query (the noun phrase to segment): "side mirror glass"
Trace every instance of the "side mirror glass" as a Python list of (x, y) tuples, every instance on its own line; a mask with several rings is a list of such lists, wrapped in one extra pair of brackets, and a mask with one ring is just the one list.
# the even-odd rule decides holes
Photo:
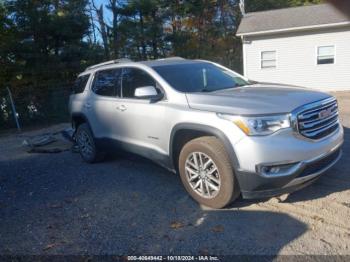
[(137, 98), (145, 98), (143, 99), (152, 98), (158, 96), (158, 94), (156, 88), (153, 86), (146, 86), (142, 87), (139, 87), (135, 89), (134, 96)]

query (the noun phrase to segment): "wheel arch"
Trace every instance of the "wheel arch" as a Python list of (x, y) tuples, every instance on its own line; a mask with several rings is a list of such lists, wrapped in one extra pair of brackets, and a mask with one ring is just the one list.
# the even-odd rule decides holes
[(232, 166), (235, 171), (239, 169), (239, 163), (235, 151), (226, 135), (220, 130), (214, 127), (206, 125), (189, 123), (182, 123), (175, 125), (171, 132), (169, 149), (169, 153), (171, 165), (174, 169), (174, 170), (178, 171), (177, 164), (180, 152), (183, 146), (189, 141), (196, 138), (203, 136), (214, 136), (220, 140), (223, 143), (226, 150), (229, 155), (230, 161), (231, 159)]
[(75, 113), (71, 115), (71, 120), (72, 128), (76, 131), (80, 124), (86, 123), (89, 127), (91, 131), (92, 132), (93, 132), (89, 121), (85, 114), (81, 113)]

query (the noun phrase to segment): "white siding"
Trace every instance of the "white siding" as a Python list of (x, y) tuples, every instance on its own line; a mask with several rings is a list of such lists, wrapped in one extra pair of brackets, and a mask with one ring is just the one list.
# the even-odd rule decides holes
[[(288, 33), (276, 35), (253, 37), (245, 37), (243, 46), (244, 54), (244, 64), (245, 76), (253, 80), (268, 82), (288, 84), (326, 90), (350, 90), (350, 27), (337, 29), (318, 30), (311, 32)], [(335, 64), (331, 64), (317, 65), (317, 46), (335, 45)], [(271, 68), (261, 69), (261, 51), (276, 51), (277, 61), (277, 68)]]

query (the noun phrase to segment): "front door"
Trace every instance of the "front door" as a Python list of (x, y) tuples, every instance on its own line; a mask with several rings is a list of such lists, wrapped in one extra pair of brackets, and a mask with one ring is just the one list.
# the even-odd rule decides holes
[[(132, 146), (134, 150), (141, 150), (146, 149), (145, 154), (159, 153), (163, 155), (166, 154), (167, 139), (165, 139), (165, 133), (163, 129), (164, 121), (164, 116), (166, 101), (151, 102), (151, 99), (141, 99), (135, 97), (135, 89), (139, 87), (151, 86), (156, 87), (158, 92), (163, 92), (155, 80), (146, 72), (137, 68), (123, 68), (122, 81), (122, 97), (120, 106), (122, 111), (121, 118), (123, 127), (120, 134), (123, 140)], [(136, 152), (142, 155), (144, 155), (143, 152)], [(152, 155), (151, 158), (155, 158)]]

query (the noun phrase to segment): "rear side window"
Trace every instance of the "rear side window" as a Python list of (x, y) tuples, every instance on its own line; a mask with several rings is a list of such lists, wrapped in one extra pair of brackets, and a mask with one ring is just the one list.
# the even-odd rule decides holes
[(87, 83), (90, 76), (90, 74), (86, 74), (88, 75), (85, 75), (78, 77), (74, 83), (73, 92), (74, 94), (78, 94), (83, 92), (85, 88)]
[(114, 97), (119, 96), (120, 92), (121, 82), (121, 74), (122, 70), (120, 69), (111, 69), (107, 70), (99, 71), (95, 74), (95, 78), (94, 83), (92, 89), (93, 92), (99, 95), (104, 96)]
[[(125, 98), (134, 98), (135, 89), (139, 87), (151, 86), (156, 87), (156, 82), (149, 74), (144, 71), (140, 69), (134, 68), (124, 68), (123, 71), (122, 92), (122, 96)], [(158, 88), (157, 91), (159, 92)]]

